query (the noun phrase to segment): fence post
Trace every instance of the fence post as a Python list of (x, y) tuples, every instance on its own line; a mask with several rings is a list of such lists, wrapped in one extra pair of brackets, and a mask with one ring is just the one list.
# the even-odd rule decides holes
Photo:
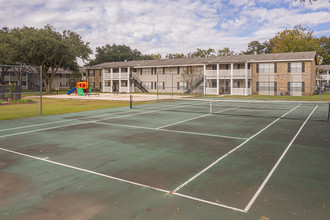
[(40, 71), (40, 115), (41, 117), (43, 113), (42, 110), (42, 84), (43, 86), (42, 81), (42, 67), (41, 65), (39, 69)]

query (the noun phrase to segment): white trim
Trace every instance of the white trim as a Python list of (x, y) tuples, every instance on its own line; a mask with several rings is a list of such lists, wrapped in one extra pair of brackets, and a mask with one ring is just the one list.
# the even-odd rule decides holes
[(250, 60), (249, 62), (254, 63), (258, 63), (269, 62), (273, 62), (271, 63), (276, 62), (285, 62), (300, 61), (312, 61), (315, 59), (287, 59), (285, 60)]
[(305, 121), (296, 134), (289, 144), (280, 157), (272, 169), (267, 176), (258, 189), (252, 198), (247, 205), (244, 210), (246, 212), (250, 209), (254, 202), (257, 198), (263, 189), (278, 166), (292, 145), (295, 140), (298, 136), (305, 125), (316, 109), (317, 109), (318, 105), (317, 105), (310, 114)]
[(138, 69), (147, 68), (167, 67), (182, 67), (197, 66), (201, 66), (205, 65), (204, 61), (203, 63), (195, 64), (183, 64), (177, 65), (179, 64), (169, 65), (164, 65), (148, 66), (135, 66), (134, 68)]

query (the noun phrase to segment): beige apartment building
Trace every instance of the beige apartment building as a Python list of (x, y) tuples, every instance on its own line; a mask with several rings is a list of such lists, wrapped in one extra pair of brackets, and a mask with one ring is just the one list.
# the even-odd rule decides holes
[(280, 53), (252, 55), (245, 55), (199, 58), (187, 58), (159, 60), (116, 62), (104, 63), (86, 68), (86, 75), (89, 79), (93, 88), (98, 89), (104, 92), (123, 92), (127, 93), (136, 92), (182, 93), (190, 93), (197, 92), (205, 94), (220, 95), (224, 94), (237, 95), (248, 95), (252, 94), (265, 95), (292, 95), (297, 96), (308, 95), (312, 95), (316, 88), (316, 52)]

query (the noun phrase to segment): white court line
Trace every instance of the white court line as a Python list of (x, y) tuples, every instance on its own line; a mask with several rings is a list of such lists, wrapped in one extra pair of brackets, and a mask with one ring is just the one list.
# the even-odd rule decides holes
[(210, 134), (204, 133), (192, 132), (176, 130), (161, 129), (155, 128), (146, 127), (131, 125), (127, 125), (114, 123), (102, 122), (93, 122), (99, 124), (112, 125), (124, 127), (140, 129), (153, 130), (158, 131), (162, 131), (175, 133), (179, 133), (192, 135), (196, 135), (214, 137), (226, 138), (235, 139), (245, 140), (248, 138), (237, 137), (221, 135)]
[[(20, 132), (12, 134), (4, 135), (0, 136), (0, 138), (13, 136), (22, 134), (26, 134), (35, 132), (48, 130), (65, 127), (77, 125), (84, 124), (86, 124), (101, 121), (117, 118), (129, 117), (132, 116), (137, 115), (146, 114), (154, 112), (158, 112), (162, 110), (151, 110), (153, 111), (138, 112), (140, 113), (125, 115), (119, 116), (102, 119), (91, 121), (82, 122), (78, 123), (74, 123), (74, 124), (58, 126), (46, 128), (33, 130), (31, 131)], [(169, 109), (181, 108), (183, 106), (175, 106), (177, 107), (166, 108)]]
[(284, 151), (274, 166), (267, 176), (258, 189), (254, 195), (245, 208), (244, 211), (247, 212), (251, 207), (261, 192), (278, 166), (286, 154), (288, 150), (289, 150), (293, 143), (300, 133), (305, 125), (316, 109), (317, 109), (318, 105), (317, 105), (310, 114), (300, 128), (285, 150)]
[(59, 123), (64, 122), (66, 122), (78, 120), (83, 120), (89, 118), (99, 117), (107, 115), (112, 115), (117, 113), (121, 113), (130, 112), (132, 111), (130, 110), (126, 111), (116, 112), (104, 114), (100, 115), (90, 116), (77, 119), (68, 119), (59, 121), (43, 123), (36, 124), (23, 126), (11, 128), (3, 129), (0, 130), (0, 132), (5, 131), (18, 129), (23, 128), (33, 127), (41, 125), (46, 125)]
[(230, 206), (225, 205), (220, 203), (217, 203), (201, 199), (194, 197), (189, 196), (182, 194), (178, 193), (174, 193), (171, 195), (175, 195), (186, 198), (193, 200), (194, 200), (205, 203), (212, 205), (221, 207), (241, 212), (246, 213), (246, 211), (241, 209)]
[[(131, 181), (116, 177), (89, 170), (73, 166), (66, 164), (53, 161), (46, 158), (41, 158), (26, 154), (2, 148), (0, 148), (0, 150), (22, 156), (38, 160), (49, 163), (68, 168), (92, 174), (110, 179), (116, 180), (117, 181), (126, 183), (150, 189), (161, 192), (166, 193), (166, 195), (169, 195), (170, 191), (147, 185)], [(217, 203), (212, 202), (194, 197), (189, 196), (177, 193), (174, 194), (174, 195), (196, 201), (212, 205), (229, 209), (241, 212), (245, 212), (244, 210), (229, 206)]]
[[(204, 114), (206, 115), (199, 116), (185, 120), (181, 121), (166, 125), (156, 128), (156, 129), (160, 129), (171, 126), (179, 124), (190, 121), (201, 118), (212, 115), (212, 113), (208, 113), (210, 114)], [(238, 106), (240, 107), (231, 108), (215, 112), (215, 113), (219, 113), (235, 109), (242, 107), (243, 106)]]
[(216, 164), (223, 159), (238, 149), (252, 139), (262, 132), (275, 123), (279, 120), (284, 117), (288, 114), (293, 111), (301, 105), (299, 105), (297, 106), (286, 113), (272, 122), (255, 134), (239, 145), (228, 152), (222, 156), (205, 168), (199, 172), (189, 179), (179, 186), (170, 192), (173, 194), (189, 183), (205, 172)]
[[(80, 120), (89, 119), (87, 118), (101, 117), (107, 115), (112, 115), (118, 113), (124, 113), (133, 111), (137, 111), (134, 109), (130, 109), (130, 110), (118, 112), (109, 113), (105, 114), (98, 115), (85, 117), (77, 119), (70, 119), (58, 121), (52, 122), (42, 123), (30, 125), (23, 126), (11, 128), (1, 129), (0, 132), (5, 131), (18, 129), (23, 128), (33, 127), (41, 125), (46, 125), (59, 123), (63, 122), (67, 122), (71, 121)], [(174, 105), (168, 105), (166, 106), (162, 106), (164, 107), (171, 107)], [(161, 111), (157, 109), (156, 110), (150, 111), (150, 112)], [(180, 108), (177, 106), (175, 107), (173, 107), (173, 109), (176, 108)], [(148, 112), (144, 112), (147, 113), (149, 113)]]
[(76, 125), (85, 124), (101, 121), (117, 118), (127, 117), (130, 116), (144, 114), (152, 112), (150, 111), (148, 112), (140, 112), (135, 114), (125, 115), (121, 116), (113, 117), (102, 119), (91, 121), (89, 121), (77, 123), (66, 125), (52, 127), (39, 129), (34, 130), (30, 131), (20, 132), (12, 134), (4, 135), (0, 136), (0, 138), (13, 136), (23, 134), (31, 133), (41, 131), (49, 130), (59, 128), (67, 127)]
[(61, 163), (46, 159), (47, 158), (41, 158), (26, 154), (15, 151), (10, 150), (2, 148), (0, 148), (0, 150), (11, 153), (27, 157), (38, 160), (53, 164), (58, 165), (64, 167), (70, 168), (76, 170), (100, 176), (119, 181), (143, 187), (153, 189), (160, 192), (169, 193), (169, 191), (143, 184), (138, 183), (120, 178), (115, 177), (97, 172), (81, 168), (73, 166), (67, 164)]

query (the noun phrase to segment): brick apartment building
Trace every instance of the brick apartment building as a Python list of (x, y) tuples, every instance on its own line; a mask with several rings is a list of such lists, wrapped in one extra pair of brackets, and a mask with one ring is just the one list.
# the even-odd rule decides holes
[(314, 93), (317, 86), (316, 73), (316, 51), (310, 52), (280, 53), (265, 54), (198, 58), (188, 58), (159, 60), (114, 62), (104, 63), (86, 68), (86, 75), (90, 80), (92, 88), (100, 90), (104, 92), (141, 92), (178, 93), (188, 93), (198, 89), (201, 93), (217, 95), (223, 94), (240, 95), (248, 95), (252, 94), (267, 95), (292, 95), (296, 96), (311, 95)]

